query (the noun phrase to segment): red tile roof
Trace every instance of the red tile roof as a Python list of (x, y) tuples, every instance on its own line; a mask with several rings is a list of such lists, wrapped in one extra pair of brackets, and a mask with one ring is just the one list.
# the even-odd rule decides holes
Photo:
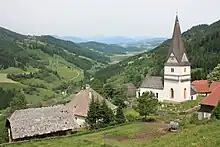
[(193, 81), (192, 84), (195, 88), (198, 94), (199, 93), (210, 93), (211, 92), (209, 86), (208, 80), (195, 80), (197, 81)]
[(208, 95), (210, 96), (208, 96), (202, 100), (201, 104), (206, 105), (212, 106), (216, 106), (220, 100), (220, 86), (218, 87), (217, 87), (212, 91), (213, 92)]
[(214, 89), (220, 86), (220, 82), (214, 81), (213, 81), (210, 86), (210, 91), (216, 90)]

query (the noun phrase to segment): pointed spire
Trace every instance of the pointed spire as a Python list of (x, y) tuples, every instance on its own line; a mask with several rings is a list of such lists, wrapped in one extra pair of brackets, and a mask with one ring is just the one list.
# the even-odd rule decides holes
[(168, 57), (169, 58), (172, 53), (176, 59), (178, 63), (186, 62), (190, 63), (187, 61), (182, 61), (182, 59), (185, 53), (185, 57), (186, 55), (186, 49), (185, 49), (183, 41), (181, 36), (181, 32), (178, 16), (177, 14), (176, 16), (174, 28), (172, 39), (172, 43), (169, 50)]

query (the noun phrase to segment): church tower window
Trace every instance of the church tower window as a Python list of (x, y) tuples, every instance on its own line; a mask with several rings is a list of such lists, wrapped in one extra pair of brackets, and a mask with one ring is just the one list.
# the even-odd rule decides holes
[(171, 72), (174, 72), (174, 68), (171, 68)]
[(184, 68), (184, 72), (186, 72), (186, 68)]
[(173, 98), (174, 98), (174, 91), (172, 87), (170, 90), (170, 95), (171, 93), (170, 97)]

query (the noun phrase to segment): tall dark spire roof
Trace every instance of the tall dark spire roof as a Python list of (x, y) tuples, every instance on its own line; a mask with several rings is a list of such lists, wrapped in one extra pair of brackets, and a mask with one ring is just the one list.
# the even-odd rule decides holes
[[(181, 32), (178, 16), (177, 14), (176, 17), (174, 28), (172, 39), (172, 42), (168, 53), (168, 57), (169, 59), (172, 53), (176, 59), (178, 63), (179, 64), (184, 65), (188, 65), (190, 64), (187, 58), (187, 55), (186, 50), (184, 46), (184, 43), (181, 36)], [(185, 53), (186, 60), (183, 60), (183, 57)]]

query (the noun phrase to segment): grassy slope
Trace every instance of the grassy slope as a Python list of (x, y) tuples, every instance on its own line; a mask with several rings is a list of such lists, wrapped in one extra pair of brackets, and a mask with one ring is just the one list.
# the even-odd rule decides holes
[[(135, 135), (142, 133), (147, 133), (151, 135), (150, 133), (155, 132), (155, 128), (160, 127), (165, 127), (156, 124), (140, 123), (135, 123), (115, 128), (95, 133), (76, 137), (67, 137), (51, 140), (32, 141), (32, 142), (18, 144), (8, 145), (12, 147), (17, 147), (21, 146), (24, 147), (39, 146), (37, 147), (45, 146), (58, 147), (62, 146), (63, 147), (72, 146), (83, 147), (100, 146), (101, 143), (105, 143), (112, 146), (125, 147), (137, 147), (141, 146), (154, 147), (194, 147), (192, 146), (199, 147), (216, 147), (220, 145), (219, 136), (220, 138), (220, 130), (215, 128), (217, 128), (220, 126), (220, 122), (216, 121), (208, 124), (202, 125), (191, 125), (187, 128), (178, 133), (168, 133), (165, 135), (157, 135), (151, 138), (147, 135), (144, 137), (146, 138), (136, 139)], [(127, 138), (123, 140), (116, 140), (120, 138)], [(93, 143), (89, 143), (85, 140), (93, 141)]]
[[(59, 57), (58, 60), (57, 68), (54, 67), (56, 66), (50, 66), (50, 62), (54, 59), (52, 57), (47, 54), (46, 54), (41, 51), (32, 51), (30, 52), (34, 52), (39, 55), (40, 55), (42, 62), (49, 65), (47, 67), (50, 69), (57, 70), (58, 74), (62, 77), (62, 80), (57, 79), (55, 80), (51, 83), (49, 83), (43, 80), (37, 79), (27, 79), (20, 81), (23, 83), (15, 83), (15, 82), (11, 80), (6, 78), (5, 75), (11, 73), (17, 74), (22, 73), (36, 72), (40, 69), (37, 69), (32, 67), (28, 67), (26, 71), (23, 70), (19, 68), (10, 67), (10, 68), (2, 70), (0, 70), (0, 87), (3, 87), (7, 89), (14, 89), (12, 88), (21, 89), (31, 84), (42, 84), (48, 88), (48, 89), (41, 88), (37, 88), (38, 91), (31, 95), (26, 94), (26, 98), (28, 101), (28, 103), (32, 103), (33, 104), (38, 103), (41, 101), (45, 100), (45, 97), (50, 97), (54, 95), (56, 97), (61, 97), (61, 95), (55, 93), (52, 89), (62, 84), (62, 82), (66, 82), (74, 80), (75, 82), (80, 81), (83, 77), (83, 72), (81, 69), (66, 61), (63, 58)], [(6, 81), (8, 82), (6, 84), (5, 80)]]

